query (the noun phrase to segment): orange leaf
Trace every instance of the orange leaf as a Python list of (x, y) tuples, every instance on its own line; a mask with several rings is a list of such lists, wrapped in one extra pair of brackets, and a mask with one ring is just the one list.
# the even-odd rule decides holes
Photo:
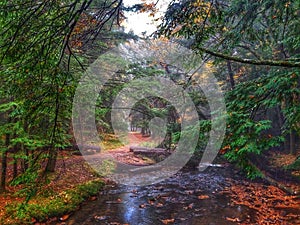
[(175, 221), (175, 219), (164, 219), (166, 220), (161, 220), (163, 224), (165, 224), (174, 223)]
[(198, 199), (204, 200), (202, 199), (208, 199), (210, 197), (207, 195), (201, 195), (197, 197), (199, 198)]
[(60, 219), (60, 221), (66, 221), (69, 217), (69, 215), (67, 214), (65, 215), (63, 215)]

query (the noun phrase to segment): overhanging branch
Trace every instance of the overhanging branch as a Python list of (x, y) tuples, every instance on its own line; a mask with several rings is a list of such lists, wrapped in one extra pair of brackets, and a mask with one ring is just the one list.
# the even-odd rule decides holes
[(283, 67), (289, 67), (291, 68), (296, 67), (300, 67), (300, 63), (299, 61), (277, 60), (262, 60), (248, 59), (244, 59), (237, 57), (232, 56), (217, 52), (214, 51), (206, 48), (200, 47), (198, 47), (199, 50), (216, 57), (228, 60), (242, 63), (246, 64), (257, 65), (274, 66)]

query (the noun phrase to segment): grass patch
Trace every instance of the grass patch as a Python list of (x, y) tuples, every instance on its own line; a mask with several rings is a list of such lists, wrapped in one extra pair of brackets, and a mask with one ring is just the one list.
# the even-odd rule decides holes
[(14, 225), (29, 224), (33, 224), (33, 222), (37, 221), (41, 222), (53, 217), (61, 216), (76, 210), (82, 202), (86, 200), (88, 197), (96, 195), (104, 186), (104, 182), (99, 179), (95, 179), (97, 180), (90, 181), (84, 184), (79, 185), (71, 189), (60, 192), (46, 198), (43, 196), (37, 196), (35, 197), (27, 203), (13, 203), (9, 204), (6, 208), (6, 216), (0, 220), (0, 223), (9, 225), (14, 224)]
[(102, 139), (101, 143), (104, 148), (104, 150), (116, 149), (120, 147), (124, 146), (124, 145), (119, 139), (116, 135), (112, 134), (103, 134), (101, 138)]

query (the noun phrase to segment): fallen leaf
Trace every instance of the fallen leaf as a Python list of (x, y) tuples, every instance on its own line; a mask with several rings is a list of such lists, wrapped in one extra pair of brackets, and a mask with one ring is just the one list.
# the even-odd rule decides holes
[(106, 220), (107, 218), (107, 216), (94, 216), (95, 219), (101, 221), (102, 220)]
[(185, 210), (192, 209), (194, 206), (194, 204), (192, 203), (190, 204), (186, 207), (184, 207)]
[(199, 198), (198, 199), (204, 200), (202, 199), (208, 199), (210, 197), (207, 195), (201, 195), (197, 197)]
[(174, 223), (175, 219), (164, 219), (166, 220), (161, 220), (163, 224), (165, 224)]
[(159, 203), (155, 206), (158, 207), (163, 207), (163, 204), (161, 203)]
[(66, 221), (69, 217), (71, 215), (65, 214), (67, 215), (63, 215), (60, 219), (60, 221)]
[(146, 208), (146, 205), (144, 204), (142, 204), (138, 207), (141, 208)]
[(155, 201), (156, 200), (148, 200), (148, 202), (150, 205), (154, 205)]
[(238, 218), (232, 218), (226, 217), (226, 220), (232, 222), (239, 222), (242, 221)]
[(195, 206), (194, 205), (192, 202), (190, 205), (189, 203), (188, 209), (191, 209)]
[(90, 196), (90, 201), (94, 201), (98, 198), (96, 196), (92, 196), (91, 198)]
[(195, 193), (194, 192), (193, 190), (188, 190), (186, 191), (185, 192), (185, 193), (190, 195)]

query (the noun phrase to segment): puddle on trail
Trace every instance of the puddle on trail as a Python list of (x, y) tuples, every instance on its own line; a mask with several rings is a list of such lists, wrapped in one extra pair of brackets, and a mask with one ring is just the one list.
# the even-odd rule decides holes
[(138, 225), (157, 225), (162, 224), (203, 225), (227, 225), (246, 222), (254, 223), (254, 219), (256, 212), (246, 207), (234, 205), (230, 203), (230, 198), (221, 192), (230, 186), (226, 178), (226, 170), (230, 169), (225, 167), (223, 168), (210, 168), (203, 172), (180, 172), (165, 181), (152, 185), (138, 188), (118, 185), (108, 187), (99, 194), (98, 200), (84, 203), (80, 210), (76, 212), (66, 221), (60, 224), (75, 225), (123, 224)]

